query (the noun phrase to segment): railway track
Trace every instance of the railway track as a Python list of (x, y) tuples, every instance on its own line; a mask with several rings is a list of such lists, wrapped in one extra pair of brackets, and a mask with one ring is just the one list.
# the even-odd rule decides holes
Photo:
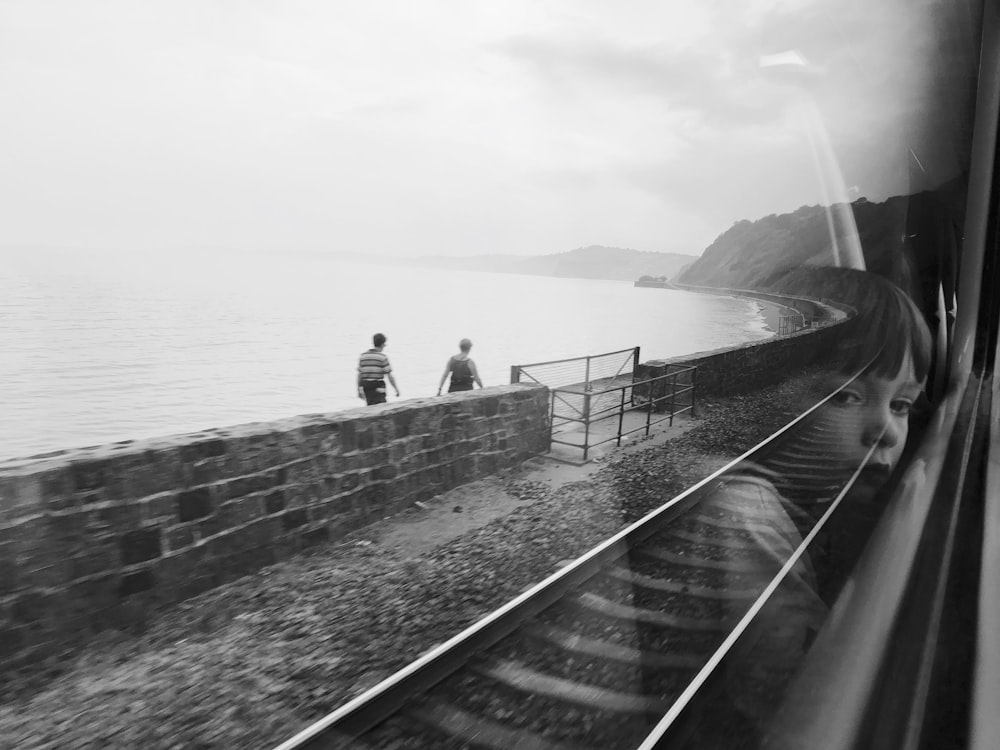
[[(824, 419), (821, 403), (736, 461), (569, 564), (527, 592), (279, 746), (277, 750), (305, 748), (653, 748), (669, 740), (673, 746), (689, 740), (700, 746), (754, 747), (756, 735), (826, 612), (817, 594), (815, 563), (823, 564), (823, 533), (856, 476), (837, 476), (825, 466), (825, 435), (835, 427)], [(774, 486), (803, 502), (775, 502)], [(770, 633), (778, 633), (782, 647), (769, 643)]]

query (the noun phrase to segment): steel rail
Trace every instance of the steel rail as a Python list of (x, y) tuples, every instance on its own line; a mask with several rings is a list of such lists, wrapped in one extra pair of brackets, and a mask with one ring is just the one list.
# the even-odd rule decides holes
[(720, 476), (746, 460), (776, 447), (834, 397), (845, 386), (841, 386), (771, 435), (719, 469), (595, 547), (579, 558), (443, 643), (429, 651), (407, 666), (280, 744), (273, 750), (293, 750), (313, 746), (319, 747), (325, 732), (335, 732), (339, 736), (358, 736), (392, 714), (410, 697), (432, 686), (464, 664), (470, 656), (494, 643), (514, 630), (526, 619), (544, 610), (575, 586), (592, 577), (608, 562), (619, 558), (633, 546), (657, 532), (661, 527), (700, 501)]
[[(631, 541), (630, 536), (646, 529), (643, 536), (654, 533), (648, 526), (654, 519), (647, 516), (613, 537), (452, 638), (428, 652), (406, 667), (275, 748), (275, 750), (290, 750), (306, 747), (328, 729), (336, 727), (338, 733), (350, 735), (360, 734), (392, 713), (411, 695), (434, 684), (463, 664), (467, 657), (485, 648), (516, 629), (524, 619), (538, 613), (563, 596), (569, 588), (592, 577), (606, 559), (618, 559), (628, 548), (626, 541)], [(668, 521), (667, 511), (677, 509), (683, 498), (679, 497), (657, 511), (655, 517)], [(379, 700), (379, 706), (372, 712), (369, 704)]]
[(664, 740), (676, 721), (688, 707), (694, 697), (708, 682), (725, 658), (745, 632), (821, 531), (850, 491), (871, 457), (879, 447), (876, 441), (871, 447), (862, 463), (803, 540), (718, 648), (706, 662), (656, 726), (635, 750), (652, 750)]

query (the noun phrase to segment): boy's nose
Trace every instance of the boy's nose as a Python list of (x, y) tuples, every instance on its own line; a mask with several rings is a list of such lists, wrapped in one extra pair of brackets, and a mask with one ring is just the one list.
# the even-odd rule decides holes
[(900, 439), (899, 430), (887, 409), (872, 408), (867, 411), (862, 437), (863, 444), (867, 447), (877, 444), (884, 447), (894, 447)]

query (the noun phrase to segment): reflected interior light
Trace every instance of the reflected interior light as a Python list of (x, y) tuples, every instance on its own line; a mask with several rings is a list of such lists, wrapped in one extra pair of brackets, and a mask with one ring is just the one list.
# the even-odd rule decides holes
[(808, 63), (802, 54), (797, 50), (790, 50), (782, 52), (764, 55), (760, 55), (759, 62), (760, 67), (773, 67), (789, 65), (808, 67)]
[(915, 153), (912, 148), (907, 148), (908, 152), (916, 163), (920, 170), (926, 174), (926, 170), (920, 160)]
[[(851, 203), (851, 193), (860, 193), (856, 185), (848, 188), (836, 157), (818, 105), (806, 91), (802, 91), (803, 97), (799, 106), (803, 130), (808, 142), (816, 172), (825, 212), (830, 243), (830, 265), (861, 270), (865, 270), (866, 266)], [(795, 69), (795, 73), (822, 74), (826, 69), (813, 65), (799, 50), (794, 49), (759, 56), (759, 66), (779, 73), (783, 70)]]

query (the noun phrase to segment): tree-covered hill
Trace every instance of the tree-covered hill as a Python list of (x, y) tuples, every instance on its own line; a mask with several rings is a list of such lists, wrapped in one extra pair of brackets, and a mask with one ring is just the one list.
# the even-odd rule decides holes
[[(834, 265), (833, 236), (842, 249), (849, 244), (850, 223), (831, 218), (837, 211), (828, 212), (823, 206), (803, 206), (794, 212), (738, 222), (716, 239), (697, 261), (673, 278), (677, 283), (735, 289), (750, 289), (835, 298), (835, 294), (817, 287), (821, 274), (811, 273), (807, 268)], [(936, 290), (916, 288), (914, 280), (936, 276), (921, 273), (922, 269), (940, 262), (943, 250), (954, 245), (960, 235), (960, 207), (952, 184), (938, 190), (890, 198), (878, 204), (862, 198), (839, 210), (850, 208), (867, 270), (888, 278), (907, 290), (921, 304), (928, 305), (932, 296), (936, 301)]]

